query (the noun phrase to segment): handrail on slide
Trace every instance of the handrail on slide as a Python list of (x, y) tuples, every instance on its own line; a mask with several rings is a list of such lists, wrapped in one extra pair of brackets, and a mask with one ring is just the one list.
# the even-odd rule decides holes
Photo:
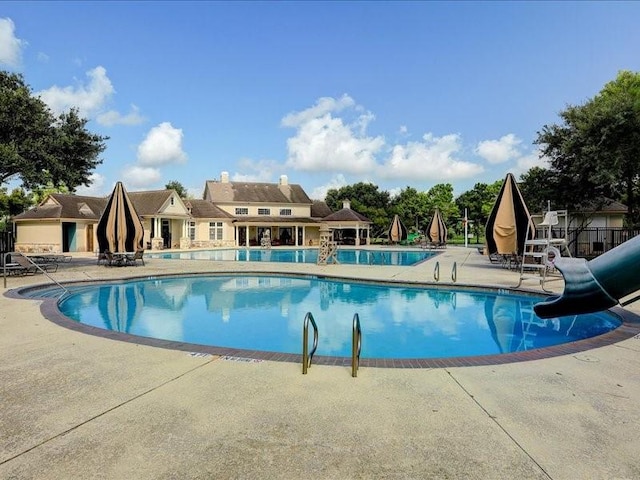
[[(318, 345), (318, 328), (316, 323), (310, 311), (305, 316), (303, 324), (303, 342), (302, 365), (302, 373), (307, 375), (307, 370), (311, 365), (312, 359)], [(314, 331), (314, 335), (313, 346), (310, 353), (309, 351), (308, 344), (309, 322), (312, 324)]]
[(359, 317), (358, 313), (355, 313), (353, 318), (352, 349), (352, 377), (357, 377), (357, 371), (359, 367), (360, 354), (361, 352), (362, 335)]

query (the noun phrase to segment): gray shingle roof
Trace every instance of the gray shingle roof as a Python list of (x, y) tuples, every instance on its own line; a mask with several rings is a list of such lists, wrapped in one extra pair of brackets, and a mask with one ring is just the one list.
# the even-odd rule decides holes
[(128, 192), (129, 197), (133, 203), (136, 210), (139, 216), (148, 216), (157, 214), (169, 198), (174, 191), (172, 190), (157, 190), (155, 191)]
[(350, 221), (356, 222), (373, 223), (368, 218), (349, 208), (342, 208), (342, 209), (323, 218), (323, 221), (343, 221), (341, 222)]
[[(107, 202), (107, 198), (83, 196), (68, 194), (53, 193), (47, 197), (46, 204), (42, 204), (14, 217), (14, 220), (43, 219), (49, 218), (54, 219), (64, 218), (89, 219), (98, 220), (102, 214)], [(57, 204), (50, 204), (52, 199)]]
[(314, 200), (311, 209), (311, 217), (316, 218), (323, 218), (328, 216), (332, 214), (333, 212), (327, 204), (323, 201), (318, 200)]
[(233, 218), (233, 216), (227, 212), (221, 209), (212, 203), (206, 200), (196, 199), (191, 199), (186, 201), (187, 207), (191, 206), (191, 213), (193, 217), (198, 218)]
[(250, 203), (291, 204), (307, 204), (311, 206), (312, 202), (300, 185), (294, 184), (283, 185), (271, 183), (247, 182), (229, 182), (207, 181), (207, 189), (209, 193), (210, 200), (216, 203)]

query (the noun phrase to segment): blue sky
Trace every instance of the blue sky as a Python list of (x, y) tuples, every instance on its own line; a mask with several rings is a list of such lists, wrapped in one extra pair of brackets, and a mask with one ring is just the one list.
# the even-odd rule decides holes
[(457, 196), (480, 182), (494, 182), (510, 171), (518, 176), (534, 165), (544, 165), (533, 143), (542, 125), (559, 122), (558, 113), (569, 104), (580, 104), (592, 97), (621, 70), (640, 71), (640, 2), (122, 2), (3, 2), (0, 6), (0, 68), (18, 73), (55, 112), (78, 107), (91, 131), (110, 137), (90, 188), (80, 188), (77, 193), (107, 195), (119, 179), (132, 191), (163, 188), (169, 180), (179, 180), (195, 197), (201, 197), (206, 180), (218, 179), (225, 170), (233, 180), (276, 181), (284, 174), (315, 198), (323, 198), (326, 189), (368, 180), (395, 194), (407, 185), (425, 191), (438, 183), (451, 183)]

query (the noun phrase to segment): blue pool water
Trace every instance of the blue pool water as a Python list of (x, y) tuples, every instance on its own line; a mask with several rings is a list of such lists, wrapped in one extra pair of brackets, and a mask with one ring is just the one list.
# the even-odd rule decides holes
[[(175, 253), (154, 253), (147, 255), (151, 258), (178, 259), (191, 260), (196, 259), (203, 260), (268, 262), (305, 263), (317, 263), (318, 249), (254, 249), (221, 249)], [(355, 249), (339, 249), (337, 253), (337, 258), (340, 263), (345, 264), (383, 265), (407, 266), (414, 265), (434, 256), (439, 252), (424, 250), (377, 250)]]
[(147, 337), (213, 346), (301, 354), (303, 318), (310, 310), (319, 326), (320, 338), (317, 355), (350, 357), (352, 321), (354, 313), (358, 312), (363, 331), (362, 358), (436, 358), (507, 353), (555, 345), (601, 334), (620, 326), (619, 318), (603, 313), (543, 320), (535, 316), (532, 307), (541, 297), (471, 290), (447, 290), (330, 280), (307, 277), (245, 276), (197, 276), (193, 277), (171, 277), (72, 288), (71, 293), (60, 302), (59, 309), (69, 318), (95, 327)]

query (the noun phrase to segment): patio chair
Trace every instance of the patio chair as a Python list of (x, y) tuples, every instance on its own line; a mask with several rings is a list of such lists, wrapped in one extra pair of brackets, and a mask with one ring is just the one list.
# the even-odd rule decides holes
[(126, 261), (127, 265), (133, 265), (133, 266), (137, 265), (137, 261), (139, 260), (142, 264), (144, 267), (145, 265), (143, 257), (144, 251), (145, 250), (137, 250), (133, 255), (127, 256)]
[(97, 265), (104, 264), (108, 263), (107, 255), (107, 251), (103, 251), (105, 252), (99, 252), (98, 254)]

